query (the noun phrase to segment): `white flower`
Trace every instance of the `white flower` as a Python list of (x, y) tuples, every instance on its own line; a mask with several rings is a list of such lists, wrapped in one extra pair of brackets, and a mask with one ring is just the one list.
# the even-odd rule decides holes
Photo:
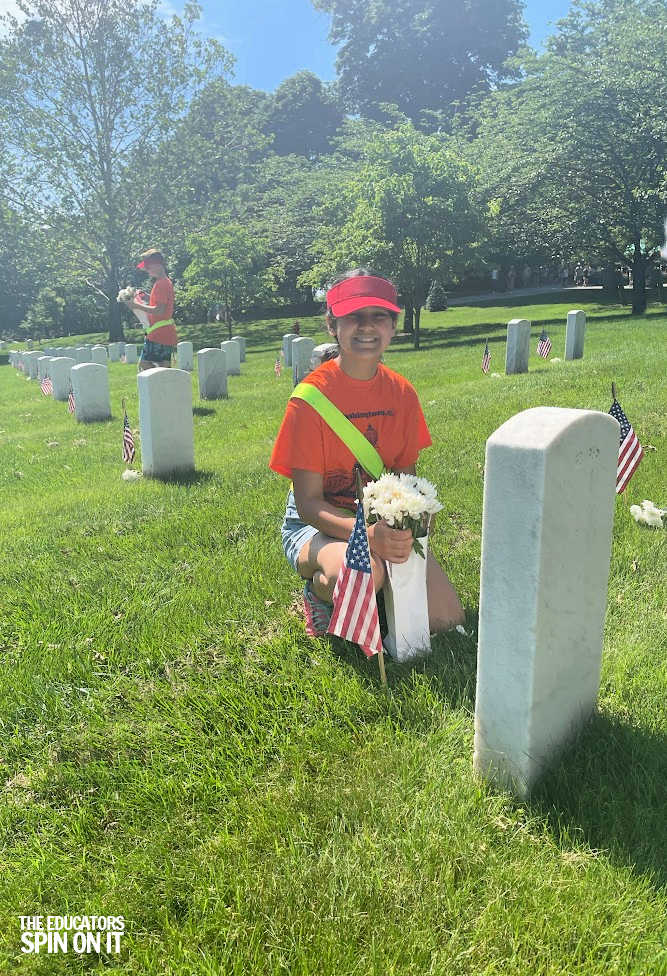
[(132, 469), (127, 469), (123, 471), (121, 476), (122, 480), (129, 481), (133, 481), (138, 480), (141, 476), (139, 472)]
[(550, 359), (550, 362), (560, 362), (561, 360), (562, 359), (558, 357), (554, 357)]
[(135, 297), (136, 293), (136, 288), (128, 286), (119, 291), (117, 298), (117, 302), (129, 302)]
[(661, 528), (663, 527), (662, 517), (663, 511), (657, 508), (652, 501), (646, 499), (642, 501), (641, 506), (635, 505), (630, 506), (630, 513), (635, 520), (639, 523), (643, 523), (652, 527)]

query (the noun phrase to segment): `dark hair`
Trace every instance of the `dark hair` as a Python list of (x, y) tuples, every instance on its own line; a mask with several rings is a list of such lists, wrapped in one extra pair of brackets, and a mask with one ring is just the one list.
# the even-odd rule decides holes
[[(363, 267), (359, 267), (341, 274), (334, 278), (327, 286), (327, 291), (344, 281), (353, 278), (362, 276), (381, 277), (389, 279), (373, 270)], [(326, 326), (329, 333), (336, 336), (336, 318), (333, 314), (331, 308), (327, 306), (324, 314)], [(398, 322), (398, 313), (388, 310), (394, 324)]]

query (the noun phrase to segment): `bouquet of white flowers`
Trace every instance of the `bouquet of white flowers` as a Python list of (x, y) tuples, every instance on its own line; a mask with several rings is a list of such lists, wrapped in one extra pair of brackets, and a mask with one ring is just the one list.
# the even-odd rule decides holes
[[(145, 302), (147, 297), (144, 292), (131, 286), (127, 286), (119, 291), (117, 298), (117, 302), (122, 303), (127, 303), (136, 298), (139, 302)], [(136, 308), (132, 308), (133, 315), (139, 320), (144, 330), (150, 328), (150, 321), (146, 312)]]
[(119, 291), (117, 298), (117, 302), (122, 303), (131, 301), (135, 296), (138, 290), (131, 286), (127, 286)]
[(413, 537), (413, 549), (424, 558), (424, 551), (418, 539), (427, 535), (431, 516), (443, 508), (437, 498), (435, 486), (426, 479), (405, 473), (399, 474), (385, 473), (376, 481), (370, 483), (364, 487), (363, 494), (364, 515), (368, 524), (372, 524), (384, 519), (390, 526), (400, 529), (411, 529)]

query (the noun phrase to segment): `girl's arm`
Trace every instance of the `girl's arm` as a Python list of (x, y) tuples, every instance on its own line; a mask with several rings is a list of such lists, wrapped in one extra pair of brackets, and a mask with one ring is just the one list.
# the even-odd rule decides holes
[(128, 304), (130, 308), (134, 308), (152, 314), (156, 314), (161, 316), (166, 313), (166, 304), (158, 304), (154, 306), (142, 303), (132, 299)]
[[(344, 541), (348, 540), (354, 527), (355, 519), (341, 514), (339, 509), (327, 502), (323, 495), (323, 478), (320, 473), (294, 469), (292, 474), (295, 503), (301, 519), (316, 528), (326, 536)], [(382, 520), (367, 528), (370, 551), (383, 559), (398, 563), (406, 561), (412, 548), (412, 535), (410, 530), (397, 530)]]

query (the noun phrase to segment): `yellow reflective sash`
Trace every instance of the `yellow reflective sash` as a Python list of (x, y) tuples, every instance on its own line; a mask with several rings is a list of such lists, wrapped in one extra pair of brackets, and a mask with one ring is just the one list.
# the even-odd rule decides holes
[(171, 319), (161, 320), (155, 323), (150, 327), (150, 331), (147, 332), (147, 338), (151, 339), (150, 338), (152, 333), (159, 328), (168, 325), (175, 325), (173, 318), (169, 318)]
[(352, 423), (319, 389), (312, 384), (300, 382), (292, 392), (291, 397), (305, 400), (317, 412), (351, 452), (367, 473), (377, 480), (385, 470), (384, 462), (378, 452), (362, 433)]

